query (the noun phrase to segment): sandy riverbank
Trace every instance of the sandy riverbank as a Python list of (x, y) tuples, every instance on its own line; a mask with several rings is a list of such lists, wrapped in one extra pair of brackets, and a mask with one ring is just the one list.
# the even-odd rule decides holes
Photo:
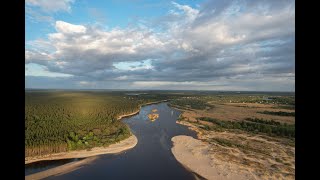
[(140, 111), (140, 109), (132, 113), (128, 114), (120, 115), (117, 119), (117, 120), (121, 120), (123, 118), (132, 116), (138, 114)]
[[(129, 138), (119, 142), (120, 143), (113, 144), (107, 147), (97, 147), (93, 148), (90, 150), (84, 150), (76, 151), (64, 152), (46, 155), (42, 156), (26, 157), (25, 160), (25, 164), (27, 164), (39, 161), (46, 160), (71, 159), (69, 158), (82, 158), (94, 156), (103, 154), (118, 153), (125, 150), (133, 148), (137, 143), (138, 142), (137, 137), (133, 135), (129, 137)], [(141, 105), (138, 110), (132, 113), (121, 115), (117, 118), (117, 120), (121, 120), (123, 118), (132, 116), (139, 113), (142, 106), (148, 105), (155, 104), (168, 101), (169, 100), (163, 100), (161, 101), (151, 102)]]
[[(96, 147), (89, 150), (84, 150), (65, 152), (58, 153), (41, 156), (29, 157), (25, 157), (25, 164), (27, 164), (39, 161), (48, 160), (70, 159), (75, 158), (86, 158), (79, 161), (68, 163), (64, 165), (53, 168), (40, 172), (26, 176), (25, 175), (25, 179), (42, 179), (54, 175), (66, 173), (75, 170), (79, 168), (83, 165), (90, 163), (99, 157), (96, 155), (107, 154), (113, 154), (121, 152), (135, 147), (138, 142), (138, 140), (136, 136), (132, 134), (130, 137), (115, 144), (113, 144), (107, 147)], [(138, 114), (140, 111), (141, 107), (148, 105), (155, 104), (168, 101), (166, 100), (161, 101), (151, 102), (141, 105), (138, 110), (129, 114), (120, 115), (117, 119), (120, 120), (123, 118), (132, 116)]]
[(97, 156), (93, 156), (79, 161), (69, 163), (53, 168), (40, 172), (25, 176), (25, 180), (36, 180), (46, 178), (50, 176), (62, 174), (73, 171), (80, 168), (84, 165), (88, 164), (92, 162), (98, 158)]
[(179, 135), (181, 136), (176, 136), (172, 138), (173, 146), (171, 150), (176, 159), (183, 165), (192, 171), (207, 179), (213, 179), (217, 180), (224, 179), (256, 179), (250, 172), (244, 172), (236, 171), (237, 167), (233, 167), (233, 165), (227, 162), (223, 162), (217, 159), (213, 159), (209, 152), (210, 148), (207, 143), (189, 136)]
[(164, 100), (160, 101), (146, 103), (144, 104), (139, 107), (139, 110), (136, 111), (132, 113), (121, 115), (116, 119), (118, 120), (122, 120), (120, 119), (128, 117), (138, 114), (140, 111), (141, 107), (148, 105), (155, 104), (163, 102), (167, 102), (169, 100)]
[(203, 125), (191, 120), (186, 120), (184, 115), (181, 120), (175, 122), (186, 126), (190, 129), (197, 132), (197, 139), (187, 136), (177, 136), (172, 138), (173, 144), (172, 152), (177, 160), (188, 169), (207, 179), (294, 179), (295, 177), (294, 171), (295, 167), (295, 162), (294, 158), (295, 150), (292, 140), (284, 138), (269, 137), (261, 134), (257, 135), (249, 134), (245, 132), (221, 131), (209, 131), (202, 129)]
[(82, 158), (94, 156), (104, 154), (118, 153), (132, 148), (138, 143), (138, 140), (135, 135), (131, 135), (130, 137), (115, 144), (111, 144), (110, 146), (106, 147), (97, 147), (93, 148), (90, 150), (84, 150), (65, 152), (51, 154), (43, 156), (29, 157), (25, 158), (25, 164), (26, 164), (38, 161), (47, 160), (69, 159), (72, 158)]

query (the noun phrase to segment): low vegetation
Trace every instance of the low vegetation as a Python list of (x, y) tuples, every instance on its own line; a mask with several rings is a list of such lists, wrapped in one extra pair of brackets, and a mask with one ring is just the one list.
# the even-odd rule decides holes
[[(282, 123), (272, 120), (266, 120), (258, 118), (247, 118), (244, 120), (253, 122), (257, 123), (271, 125), (280, 126), (281, 124)], [(286, 125), (285, 123), (284, 125)]]
[(215, 106), (206, 103), (206, 101), (198, 99), (197, 97), (186, 97), (184, 98), (171, 100), (170, 105), (178, 107), (195, 109), (199, 110), (203, 110), (207, 108), (212, 108)]
[(186, 106), (178, 119), (179, 123), (187, 125), (198, 132), (198, 138), (208, 143), (210, 156), (217, 162), (219, 162), (222, 172), (225, 168), (228, 173), (232, 163), (235, 172), (243, 171), (254, 175), (259, 179), (294, 179), (295, 175), (295, 118), (294, 113), (281, 113), (295, 109), (294, 93), (270, 93), (220, 92), (213, 95), (209, 93), (202, 95), (188, 96), (194, 98), (214, 106), (215, 107), (207, 110), (194, 109)]
[(283, 116), (295, 116), (295, 112), (290, 112), (276, 111), (262, 111), (257, 113), (266, 114), (272, 115)]
[(273, 136), (285, 137), (294, 138), (295, 136), (295, 127), (294, 123), (293, 125), (284, 124), (272, 121), (268, 121), (261, 119), (246, 119), (249, 121), (223, 121), (212, 118), (206, 117), (200, 117), (199, 120), (206, 121), (213, 123), (213, 124), (218, 127), (211, 127), (207, 125), (203, 127), (204, 129), (209, 130), (213, 130), (218, 128), (233, 129), (237, 129), (249, 132), (256, 133), (264, 133)]

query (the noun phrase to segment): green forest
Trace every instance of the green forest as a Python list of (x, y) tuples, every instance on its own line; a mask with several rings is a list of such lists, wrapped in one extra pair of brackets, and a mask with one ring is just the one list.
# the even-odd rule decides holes
[(138, 96), (127, 95), (125, 92), (79, 92), (39, 91), (25, 91), (25, 138), (26, 156), (33, 156), (66, 151), (91, 148), (97, 146), (106, 146), (124, 139), (130, 136), (130, 131), (126, 124), (116, 119), (121, 115), (131, 113), (137, 111), (144, 103), (167, 99), (169, 97), (165, 95), (149, 95), (149, 94)]
[(199, 99), (199, 97), (190, 97), (192, 98), (187, 97), (190, 99), (183, 98), (177, 99), (173, 99), (175, 100), (170, 101), (170, 105), (174, 107), (177, 107), (181, 109), (185, 109), (183, 108), (189, 109), (187, 108), (202, 110), (208, 108), (212, 108), (215, 106), (208, 104), (207, 103), (207, 102), (203, 100)]
[(241, 130), (258, 134), (259, 133), (264, 133), (269, 135), (272, 136), (282, 137), (295, 138), (295, 124), (290, 124), (282, 123), (271, 120), (267, 120), (255, 118), (248, 118), (244, 121), (224, 121), (212, 118), (206, 117), (200, 117), (202, 118), (198, 118), (198, 120), (206, 121), (210, 122), (214, 124), (214, 126), (210, 126), (206, 125), (203, 128), (207, 130), (219, 130), (223, 128), (226, 129), (237, 129)]
[[(252, 99), (251, 95), (245, 95), (231, 94), (201, 91), (143, 91), (71, 91), (37, 90), (27, 90), (25, 93), (25, 137), (26, 157), (83, 149), (88, 149), (98, 146), (106, 146), (122, 140), (130, 136), (130, 130), (127, 125), (116, 119), (121, 115), (128, 114), (137, 111), (143, 105), (147, 103), (165, 100), (169, 100), (169, 105), (189, 109), (199, 109), (214, 108), (214, 106), (207, 103), (209, 101), (222, 100), (228, 103), (230, 99), (241, 101), (247, 99)], [(277, 135), (294, 137), (294, 127), (276, 124), (272, 125), (259, 122), (246, 121), (232, 125), (235, 127), (252, 131), (260, 131)], [(278, 101), (280, 100), (289, 104), (295, 104), (289, 102), (294, 98), (288, 97), (282, 98), (275, 96)], [(264, 95), (259, 95), (260, 100)]]

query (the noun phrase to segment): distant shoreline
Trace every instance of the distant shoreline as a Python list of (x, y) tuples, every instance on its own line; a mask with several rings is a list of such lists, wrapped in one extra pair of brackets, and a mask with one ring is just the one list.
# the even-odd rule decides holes
[(127, 117), (130, 117), (139, 113), (142, 107), (147, 105), (156, 104), (164, 102), (166, 102), (169, 100), (163, 100), (159, 101), (151, 102), (140, 105), (139, 110), (136, 111), (132, 113), (121, 115), (116, 119), (119, 120), (120, 120)]

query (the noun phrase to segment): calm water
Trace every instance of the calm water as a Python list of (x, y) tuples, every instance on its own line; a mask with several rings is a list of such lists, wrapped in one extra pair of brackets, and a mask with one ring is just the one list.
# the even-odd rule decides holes
[[(171, 138), (178, 135), (188, 135), (196, 138), (196, 133), (187, 129), (187, 127), (174, 123), (180, 114), (180, 112), (171, 108), (165, 103), (161, 103), (159, 104), (149, 105), (141, 108), (140, 114), (122, 120), (129, 125), (132, 132), (138, 137), (138, 143), (134, 148), (119, 154), (111, 155), (101, 155), (100, 158), (89, 164), (84, 166), (79, 169), (63, 175), (50, 177), (46, 179), (118, 179), (189, 179), (194, 179), (193, 174), (185, 169), (183, 166), (178, 163), (171, 152), (172, 143)], [(157, 109), (160, 116), (156, 121), (152, 122), (149, 120), (147, 116), (155, 107)]]
[(25, 165), (25, 175), (27, 175), (39, 172), (55, 167), (60, 166), (64, 164), (80, 160), (85, 159), (83, 158), (74, 158), (72, 159), (53, 160), (48, 160), (40, 161), (32, 163)]

